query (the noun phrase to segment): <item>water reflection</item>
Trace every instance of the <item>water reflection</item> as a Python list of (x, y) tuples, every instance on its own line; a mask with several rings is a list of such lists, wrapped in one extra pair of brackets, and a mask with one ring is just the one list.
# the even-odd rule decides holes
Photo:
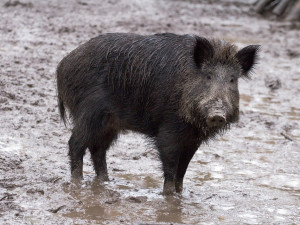
[(165, 201), (160, 204), (162, 204), (156, 212), (157, 217), (156, 221), (159, 222), (166, 222), (183, 223), (182, 218), (182, 205), (181, 200), (179, 196), (167, 196), (166, 198), (165, 196)]
[(76, 207), (73, 210), (63, 215), (70, 218), (78, 218), (97, 221), (110, 218), (110, 219), (122, 215), (118, 210), (113, 209), (108, 205), (115, 203), (119, 200), (120, 194), (117, 192), (109, 189), (105, 187), (105, 184), (101, 184), (98, 179), (94, 178), (96, 179), (89, 181), (73, 181), (64, 185), (63, 190), (71, 196), (77, 203)]

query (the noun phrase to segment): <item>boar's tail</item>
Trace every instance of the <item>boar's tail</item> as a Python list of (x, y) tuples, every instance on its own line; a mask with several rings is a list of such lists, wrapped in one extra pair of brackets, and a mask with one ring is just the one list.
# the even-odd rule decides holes
[(59, 111), (60, 117), (66, 127), (67, 125), (66, 111), (63, 99), (63, 91), (64, 89), (62, 85), (64, 79), (64, 75), (63, 71), (64, 65), (63, 65), (65, 60), (63, 59), (58, 65), (56, 69), (56, 86), (57, 100)]
[(65, 125), (66, 127), (66, 117), (64, 104), (60, 96), (58, 94), (58, 101), (59, 113), (61, 118)]

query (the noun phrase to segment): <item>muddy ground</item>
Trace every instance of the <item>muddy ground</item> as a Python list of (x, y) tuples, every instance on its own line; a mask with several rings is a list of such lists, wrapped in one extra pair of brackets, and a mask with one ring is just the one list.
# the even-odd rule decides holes
[[(0, 224), (194, 224), (300, 224), (300, 38), (299, 25), (262, 18), (249, 11), (249, 1), (201, 1), (113, 0), (47, 1), (33, 0), (29, 1), (0, 1), (0, 117), (1, 121), (0, 136)], [(186, 176), (182, 196), (165, 198), (161, 193), (163, 180), (155, 149), (148, 144), (143, 136), (133, 133), (123, 134), (109, 152), (108, 161), (110, 181), (101, 186), (94, 182), (94, 175), (88, 153), (84, 160), (84, 181), (80, 184), (71, 184), (67, 153), (67, 142), (70, 135), (70, 128), (65, 128), (59, 118), (56, 101), (55, 70), (58, 63), (67, 53), (90, 38), (105, 32), (130, 32), (148, 34), (162, 32), (189, 33), (221, 38), (234, 42), (240, 47), (250, 44), (262, 44), (260, 62), (252, 79), (240, 81), (241, 104), (241, 119), (230, 131), (205, 145), (201, 146), (191, 163)]]

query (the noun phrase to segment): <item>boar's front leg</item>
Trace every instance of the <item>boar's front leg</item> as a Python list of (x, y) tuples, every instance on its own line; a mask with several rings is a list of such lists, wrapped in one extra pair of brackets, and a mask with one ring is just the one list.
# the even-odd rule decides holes
[(158, 149), (160, 158), (162, 163), (162, 167), (164, 175), (164, 181), (163, 194), (167, 195), (171, 195), (175, 193), (175, 187), (176, 177), (181, 149), (182, 151), (182, 129), (181, 125), (175, 122), (171, 123), (164, 124), (160, 127), (159, 132), (155, 141), (156, 145)]
[(191, 137), (192, 138), (185, 138), (184, 142), (180, 155), (178, 167), (176, 177), (175, 186), (176, 192), (180, 193), (182, 192), (183, 184), (183, 179), (189, 164), (191, 160), (199, 146), (200, 145), (199, 142)]

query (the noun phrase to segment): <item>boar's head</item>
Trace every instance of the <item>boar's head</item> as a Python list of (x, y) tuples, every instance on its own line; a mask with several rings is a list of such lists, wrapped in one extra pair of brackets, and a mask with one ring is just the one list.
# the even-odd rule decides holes
[(181, 116), (188, 122), (202, 128), (202, 130), (221, 130), (227, 128), (232, 123), (238, 121), (239, 115), (239, 100), (238, 79), (242, 77), (248, 78), (257, 60), (257, 54), (259, 49), (259, 45), (250, 45), (238, 51), (236, 46), (224, 41), (216, 40), (209, 40), (199, 37), (195, 37), (196, 41), (193, 53), (193, 70), (185, 79), (182, 86), (181, 104)]

